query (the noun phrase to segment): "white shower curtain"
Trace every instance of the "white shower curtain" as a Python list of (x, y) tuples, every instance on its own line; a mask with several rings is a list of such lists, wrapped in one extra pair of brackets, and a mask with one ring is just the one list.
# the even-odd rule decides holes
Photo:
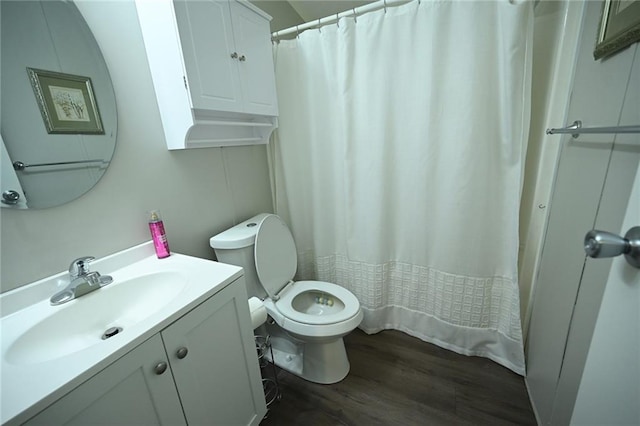
[(339, 20), (339, 24), (306, 31), (293, 40), (280, 42), (274, 49), (281, 124), (272, 143), (272, 173), (276, 211), (291, 227), (299, 253), (297, 278), (331, 281), (351, 290), (358, 297), (365, 314), (361, 327), (367, 334), (393, 328), (463, 354), (485, 356), (523, 375), (525, 370), (522, 343), (517, 279), (518, 213), (529, 119), (532, 30), (532, 4), (503, 1), (420, 1)]

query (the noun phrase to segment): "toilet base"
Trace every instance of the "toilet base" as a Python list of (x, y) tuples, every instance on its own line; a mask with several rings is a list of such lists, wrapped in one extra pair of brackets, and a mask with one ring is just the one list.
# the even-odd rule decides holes
[(316, 383), (327, 384), (337, 383), (345, 378), (350, 370), (350, 366), (342, 337), (333, 341), (324, 343), (306, 343), (304, 348), (303, 363), (303, 373), (301, 377)]
[(342, 337), (326, 342), (302, 342), (289, 336), (283, 336), (280, 329), (280, 333), (272, 334), (271, 339), (274, 361), (277, 366), (293, 374), (311, 382), (322, 384), (331, 384), (339, 382), (345, 378), (350, 370), (350, 366)]

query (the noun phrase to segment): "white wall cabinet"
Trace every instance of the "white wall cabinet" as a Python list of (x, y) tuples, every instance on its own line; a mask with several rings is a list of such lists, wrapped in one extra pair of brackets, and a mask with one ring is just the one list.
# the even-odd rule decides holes
[(233, 1), (208, 0), (204, 1), (175, 1), (174, 5), (187, 77), (193, 108), (214, 111), (227, 111), (272, 116), (277, 115), (277, 110), (272, 53), (269, 31), (269, 20), (244, 3)]
[(170, 0), (154, 1), (136, 0), (136, 6), (168, 148), (174, 149), (266, 143), (277, 122), (278, 111), (268, 15), (248, 2), (235, 0)]
[(266, 409), (260, 373), (250, 321), (244, 279), (240, 278), (232, 283), (169, 326), (91, 378), (28, 421), (26, 425), (140, 424), (151, 425), (212, 424), (258, 425), (266, 413)]
[(247, 3), (241, 3), (233, 0), (230, 4), (231, 15), (237, 51), (242, 95), (244, 102), (245, 112), (276, 116), (278, 115), (275, 76), (269, 21), (251, 9), (246, 8)]

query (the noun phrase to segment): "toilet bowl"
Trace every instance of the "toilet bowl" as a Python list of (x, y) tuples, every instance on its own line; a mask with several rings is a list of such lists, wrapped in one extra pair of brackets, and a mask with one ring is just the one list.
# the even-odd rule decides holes
[(358, 326), (362, 318), (359, 302), (353, 294), (345, 289), (332, 283), (316, 281), (298, 281), (286, 290), (275, 303), (270, 299), (265, 299), (265, 305), (270, 316), (283, 328), (300, 339), (313, 338), (317, 340), (346, 335)]
[(321, 281), (293, 281), (297, 266), (297, 252), (293, 238), (287, 226), (278, 216), (271, 214), (260, 214), (211, 238), (210, 245), (214, 248), (219, 261), (244, 267), (249, 296), (256, 296), (262, 299), (267, 312), (273, 321), (266, 325), (270, 334), (276, 365), (312, 382), (327, 384), (339, 382), (348, 374), (350, 366), (342, 338), (355, 329), (361, 322), (363, 315), (358, 299), (349, 291), (335, 284)]

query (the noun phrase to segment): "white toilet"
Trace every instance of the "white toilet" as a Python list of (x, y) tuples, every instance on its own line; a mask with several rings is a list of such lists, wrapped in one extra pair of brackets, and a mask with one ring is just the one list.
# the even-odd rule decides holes
[(275, 323), (267, 323), (267, 330), (271, 337), (275, 364), (290, 372), (315, 383), (328, 384), (339, 382), (348, 374), (350, 366), (342, 338), (355, 329), (361, 322), (363, 315), (358, 299), (349, 291), (335, 284), (319, 281), (292, 281), (297, 268), (297, 254), (294, 240), (287, 226), (278, 216), (271, 214), (260, 214), (211, 238), (210, 245), (215, 251), (218, 261), (243, 267), (249, 297), (255, 296), (262, 299), (268, 313)]

